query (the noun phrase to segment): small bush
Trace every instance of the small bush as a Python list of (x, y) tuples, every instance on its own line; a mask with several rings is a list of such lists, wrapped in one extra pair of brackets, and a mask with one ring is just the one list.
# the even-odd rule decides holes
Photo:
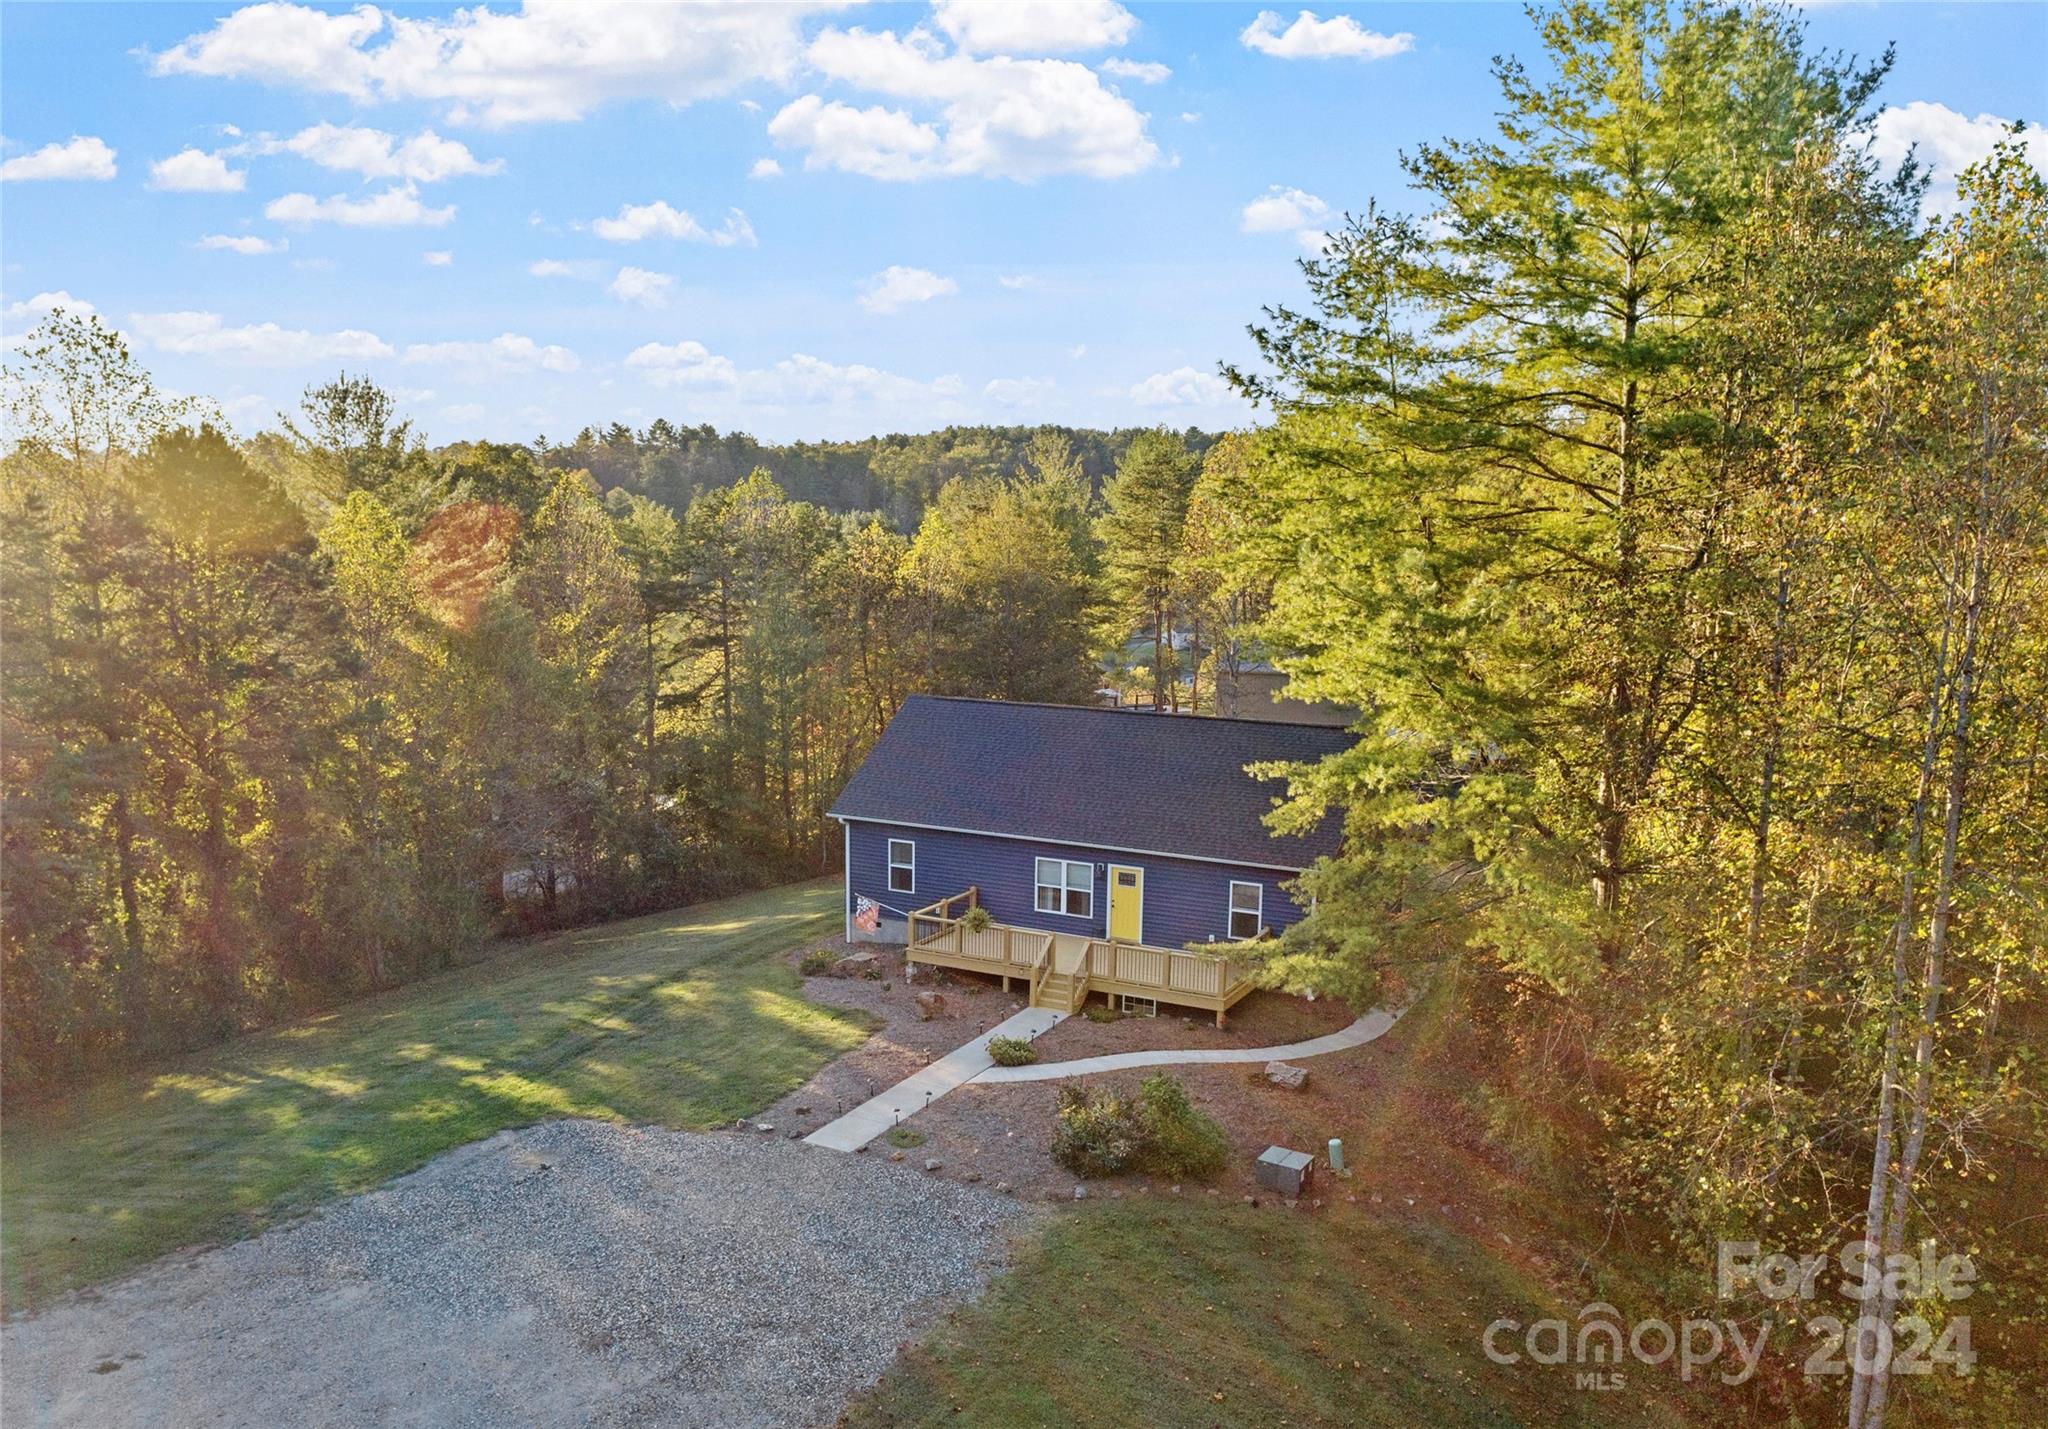
[(1118, 1175), (1135, 1166), (1144, 1147), (1145, 1133), (1134, 1106), (1108, 1090), (1097, 1092), (1075, 1082), (1061, 1087), (1058, 1096), (1052, 1154), (1060, 1164), (1082, 1176)]
[(980, 933), (989, 928), (993, 921), (992, 916), (986, 908), (978, 905), (967, 910), (960, 923), (971, 933)]
[(927, 1138), (925, 1133), (906, 1125), (898, 1124), (885, 1133), (885, 1141), (893, 1147), (907, 1150), (923, 1145)]
[(1206, 1179), (1221, 1170), (1229, 1157), (1229, 1144), (1217, 1122), (1194, 1106), (1182, 1084), (1169, 1074), (1157, 1073), (1144, 1080), (1138, 1098), (1138, 1114), (1147, 1136), (1142, 1161), (1153, 1172), (1173, 1180)]
[(1091, 1003), (1083, 1009), (1083, 1015), (1092, 1022), (1106, 1024), (1122, 1020), (1125, 1014), (1109, 1002), (1099, 1003)]
[(806, 952), (800, 960), (799, 969), (803, 976), (816, 976), (824, 974), (839, 960), (840, 953), (828, 948), (818, 948)]
[(995, 1037), (988, 1042), (988, 1053), (997, 1065), (1008, 1067), (1030, 1065), (1039, 1059), (1035, 1049), (1026, 1039), (1010, 1037)]

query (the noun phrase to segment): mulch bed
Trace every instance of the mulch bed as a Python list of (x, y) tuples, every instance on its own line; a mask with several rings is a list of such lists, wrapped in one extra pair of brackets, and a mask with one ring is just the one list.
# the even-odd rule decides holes
[[(879, 978), (820, 976), (805, 979), (807, 998), (874, 1014), (882, 1024), (866, 1044), (830, 1065), (758, 1117), (782, 1133), (806, 1134), (1023, 1008), (1020, 994), (1004, 995), (995, 979), (922, 969), (912, 985), (902, 980), (902, 950), (862, 944), (853, 951), (876, 953)], [(1185, 1185), (1181, 1195), (1257, 1196), (1252, 1162), (1270, 1144), (1323, 1154), (1331, 1136), (1356, 1144), (1366, 1108), (1388, 1093), (1384, 1041), (1306, 1060), (1308, 1085), (1295, 1091), (1266, 1083), (1261, 1063), (1164, 1068), (1185, 1083), (1194, 1102), (1222, 1125), (1235, 1153), (1226, 1171), (1211, 1185)], [(1171, 1187), (1145, 1175), (1083, 1180), (1058, 1165), (1050, 1155), (1058, 1081), (962, 1086), (905, 1123), (925, 1136), (922, 1144), (904, 1153), (909, 1161), (937, 1160), (941, 1177), (977, 1180), (1025, 1199), (1070, 1200), (1078, 1184), (1099, 1199), (1172, 1193)], [(1158, 1018), (1132, 1017), (1106, 1024), (1075, 1016), (1036, 1040), (1042, 1061), (1051, 1062), (1126, 1051), (1190, 1048), (1254, 1048), (1307, 1040), (1350, 1024), (1356, 1014), (1344, 1003), (1256, 992), (1239, 1004), (1222, 1030), (1206, 1015), (1162, 1007)], [(1133, 1094), (1151, 1068), (1091, 1077), (1090, 1082)], [(944, 1011), (928, 1021), (919, 1021), (914, 996), (929, 989), (943, 993)], [(1324, 1178), (1307, 1200), (1352, 1195), (1352, 1184)], [(845, 952), (848, 946), (837, 937), (810, 946)], [(879, 1140), (865, 1154), (889, 1157), (893, 1148)]]

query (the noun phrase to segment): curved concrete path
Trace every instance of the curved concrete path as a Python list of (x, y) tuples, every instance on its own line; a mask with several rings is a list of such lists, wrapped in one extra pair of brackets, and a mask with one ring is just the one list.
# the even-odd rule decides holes
[(1247, 1049), (1155, 1050), (1106, 1055), (1016, 1067), (990, 1066), (969, 1080), (978, 1083), (1037, 1081), (1087, 1075), (1144, 1066), (1259, 1062), (1321, 1055), (1364, 1045), (1384, 1035), (1397, 1022), (1405, 1009), (1393, 1011), (1382, 1009), (1366, 1014), (1339, 1031), (1295, 1044)]

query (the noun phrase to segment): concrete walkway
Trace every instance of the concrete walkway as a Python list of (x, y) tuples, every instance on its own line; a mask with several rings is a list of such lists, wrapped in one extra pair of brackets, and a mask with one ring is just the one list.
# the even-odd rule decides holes
[(887, 1132), (891, 1127), (957, 1087), (995, 1067), (986, 1046), (993, 1037), (1034, 1038), (1064, 1020), (1068, 1014), (1047, 1009), (1026, 1009), (804, 1138), (805, 1143), (849, 1153)]
[(973, 1079), (978, 1083), (1037, 1081), (1088, 1075), (1135, 1067), (1186, 1064), (1246, 1063), (1315, 1056), (1344, 1050), (1377, 1040), (1395, 1025), (1404, 1009), (1392, 1011), (1382, 1009), (1371, 1012), (1338, 1031), (1295, 1044), (1249, 1049), (1160, 1050), (1142, 1051), (1015, 1067), (990, 1066)]

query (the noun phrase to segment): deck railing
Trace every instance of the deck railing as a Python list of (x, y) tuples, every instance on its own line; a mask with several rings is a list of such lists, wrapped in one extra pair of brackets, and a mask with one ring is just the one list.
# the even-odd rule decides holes
[(959, 965), (1027, 979), (1035, 1005), (1049, 979), (1056, 974), (1071, 977), (1072, 1003), (1077, 1006), (1090, 989), (1208, 1007), (1229, 1006), (1250, 989), (1249, 971), (1225, 956), (1114, 940), (1053, 933), (995, 923), (973, 930), (964, 921), (967, 911), (979, 906), (978, 888), (969, 889), (909, 914), (908, 930), (910, 954), (927, 953)]
[(910, 948), (951, 954), (955, 958), (988, 965), (989, 971), (1008, 976), (1022, 976), (1032, 981), (1034, 992), (1050, 968), (1054, 934), (991, 922), (979, 930), (968, 927), (963, 914), (978, 906), (978, 889), (971, 887), (964, 892), (936, 902), (909, 914), (908, 937)]

